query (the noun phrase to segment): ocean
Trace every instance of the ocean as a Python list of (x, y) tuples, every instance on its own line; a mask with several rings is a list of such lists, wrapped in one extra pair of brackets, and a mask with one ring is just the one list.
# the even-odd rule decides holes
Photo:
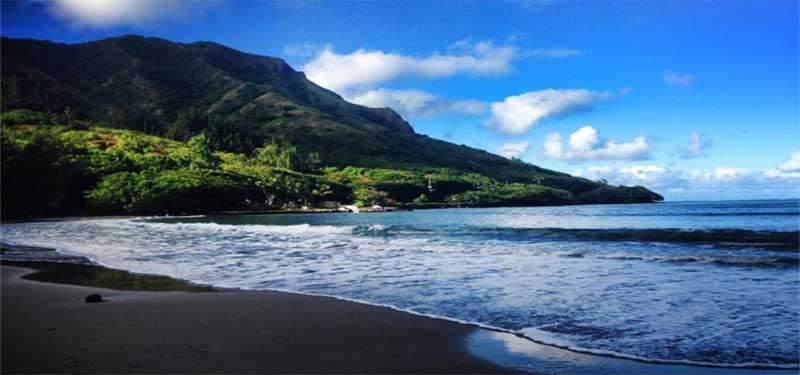
[(537, 342), (583, 352), (656, 362), (739, 367), (799, 368), (800, 356), (800, 200), (762, 200), (547, 207), (421, 210), (385, 213), (206, 216), (105, 219), (94, 218), (2, 224), (2, 241), (7, 244), (48, 247), (57, 251), (39, 251), (23, 248), (2, 253), (5, 260), (89, 261), (114, 268), (164, 275), (220, 287), (254, 290), (268, 289), (332, 296), (465, 322), (515, 333)]

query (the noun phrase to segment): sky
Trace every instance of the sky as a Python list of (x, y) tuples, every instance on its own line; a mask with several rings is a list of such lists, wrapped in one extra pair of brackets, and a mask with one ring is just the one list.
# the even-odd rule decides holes
[(212, 41), (250, 53), (281, 57), (316, 83), (336, 92), (351, 102), (374, 107), (392, 107), (405, 117), (418, 133), (482, 149), (574, 175), (619, 184), (647, 186), (671, 200), (800, 198), (800, 128), (799, 124), (800, 14), (797, 1), (681, 2), (568, 2), (546, 1), (380, 2), (254, 1), (56, 0), (52, 1), (3, 1), (0, 16), (1, 35), (75, 43), (129, 34), (158, 37), (180, 42)]

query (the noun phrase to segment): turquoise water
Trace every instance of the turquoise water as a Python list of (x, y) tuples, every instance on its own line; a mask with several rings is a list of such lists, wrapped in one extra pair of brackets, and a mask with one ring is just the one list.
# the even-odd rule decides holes
[[(800, 246), (799, 242), (800, 204), (796, 199), (767, 201), (683, 202), (661, 204), (433, 210), (392, 213), (210, 216), (142, 219), (93, 219), (2, 225), (3, 242), (52, 247), (63, 257), (84, 257), (108, 266), (140, 272), (161, 274), (224, 287), (284, 290), (341, 297), (513, 331), (536, 341), (581, 351), (657, 362), (709, 364), (727, 366), (795, 367), (800, 363)], [(3, 253), (4, 259), (25, 259), (41, 256), (27, 250)]]

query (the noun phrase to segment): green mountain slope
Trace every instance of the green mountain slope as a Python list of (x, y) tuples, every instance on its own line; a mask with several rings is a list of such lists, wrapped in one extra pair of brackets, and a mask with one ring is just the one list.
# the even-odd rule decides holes
[[(569, 191), (576, 196), (605, 186), (600, 183), (567, 175), (465, 146), (446, 142), (415, 133), (412, 127), (390, 108), (373, 109), (349, 103), (336, 94), (313, 83), (280, 59), (243, 53), (211, 42), (175, 43), (163, 39), (126, 36), (79, 44), (59, 44), (38, 40), (2, 38), (0, 45), (2, 56), (2, 110), (30, 109), (182, 141), (201, 133), (207, 136), (213, 148), (223, 151), (249, 154), (258, 147), (272, 143), (295, 146), (304, 153), (318, 153), (324, 165), (339, 167), (354, 166), (422, 171), (428, 168), (446, 168), (465, 173), (475, 173), (503, 182), (533, 183)], [(625, 201), (650, 202), (661, 197), (645, 189), (646, 194), (636, 194)], [(591, 202), (615, 202), (609, 194), (595, 195)]]

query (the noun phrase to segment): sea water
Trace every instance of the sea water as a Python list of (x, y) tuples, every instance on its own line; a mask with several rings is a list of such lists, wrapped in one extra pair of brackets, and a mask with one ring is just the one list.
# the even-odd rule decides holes
[[(797, 368), (800, 363), (800, 203), (796, 200), (692, 202), (620, 205), (428, 210), (385, 213), (335, 214), (251, 215), (121, 219), (84, 219), (8, 224), (2, 225), (2, 241), (8, 244), (50, 247), (58, 251), (44, 258), (76, 261), (84, 257), (99, 264), (136, 272), (162, 274), (205, 284), (255, 290), (268, 289), (334, 296), (503, 329), (539, 342), (586, 352), (658, 362), (786, 368)], [(3, 253), (3, 259), (41, 259), (43, 253), (21, 248)]]

